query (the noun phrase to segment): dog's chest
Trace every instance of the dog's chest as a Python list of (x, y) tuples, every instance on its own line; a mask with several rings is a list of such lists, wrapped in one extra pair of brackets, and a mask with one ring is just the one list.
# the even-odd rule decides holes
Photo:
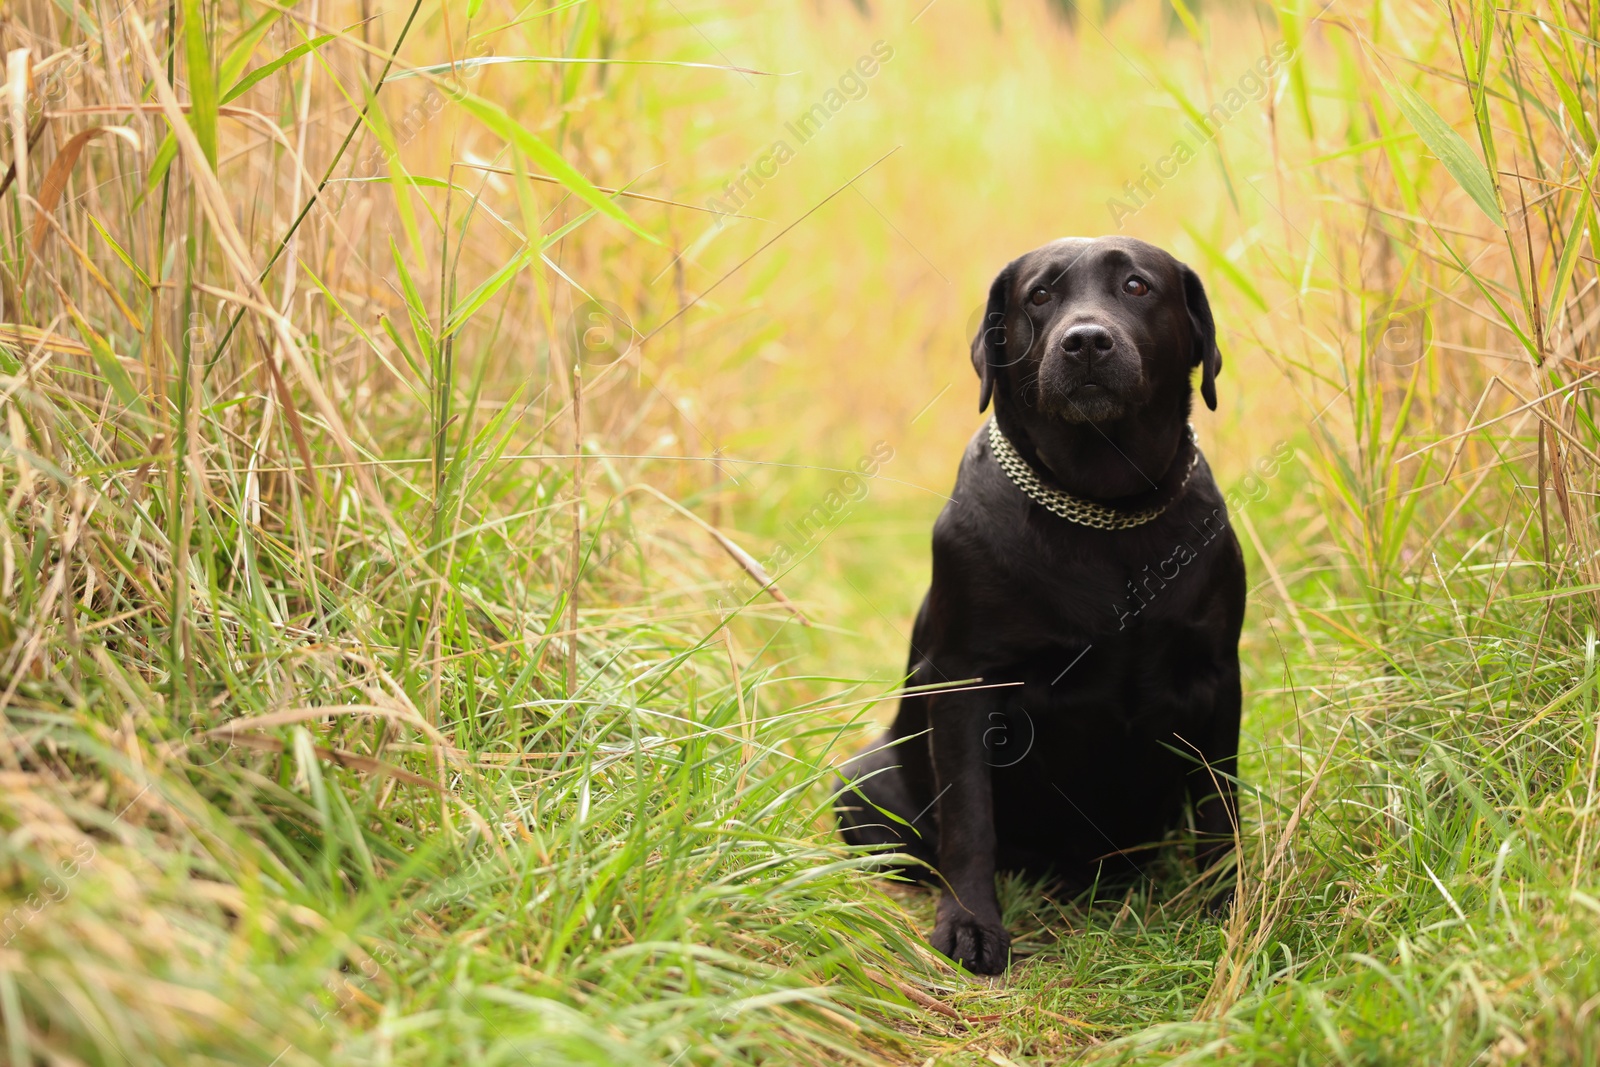
[(983, 678), (1021, 682), (1009, 705), (1064, 727), (1076, 723), (1069, 733), (1168, 732), (1193, 716), (1208, 713), (1229, 651), (1220, 637), (1228, 632), (1224, 575), (1231, 559), (1225, 534), (1188, 531), (1188, 538), (1170, 528), (1122, 538), (1111, 535), (1027, 540), (1027, 531), (1018, 531), (1016, 551), (988, 556), (1002, 565), (966, 588), (981, 626), (966, 627), (965, 650)]
[(1230, 649), (1227, 635), (1236, 632), (1230, 602), (1242, 598), (1243, 573), (1237, 545), (1209, 483), (1196, 482), (1185, 500), (1155, 521), (1125, 530), (1102, 530), (1071, 523), (1032, 505), (991, 478), (963, 478), (961, 505), (947, 508), (935, 528), (933, 582), (918, 648), (960, 674), (1022, 682), (1028, 708), (1046, 715), (1183, 718), (1190, 708), (1208, 705)]
[(1031, 710), (1051, 715), (1077, 716), (1112, 707), (1135, 717), (1164, 715), (1194, 705), (1207, 707), (1222, 664), (1209, 634), (1199, 627), (1165, 624), (1144, 626), (1120, 633), (1094, 635), (1093, 640), (1070, 640), (1026, 650), (999, 672), (1022, 684), (1018, 698)]
[(1017, 531), (1015, 550), (990, 557), (997, 565), (989, 586), (1005, 603), (1004, 617), (1012, 620), (1024, 645), (1032, 633), (1069, 634), (1084, 641), (1105, 640), (1167, 621), (1196, 621), (1213, 613), (1219, 592), (1212, 572), (1223, 554), (1218, 534), (1185, 526), (1130, 537), (1096, 531), (1069, 538), (1040, 537), (1029, 530)]

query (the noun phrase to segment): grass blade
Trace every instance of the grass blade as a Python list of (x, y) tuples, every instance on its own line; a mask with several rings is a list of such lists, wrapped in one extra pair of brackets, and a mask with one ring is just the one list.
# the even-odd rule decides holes
[(1484, 164), (1467, 143), (1415, 90), (1398, 82), (1385, 79), (1384, 84), (1390, 95), (1413, 128), (1456, 181), (1495, 225), (1504, 228), (1505, 220), (1498, 204), (1496, 186)]
[(480, 68), (501, 65), (531, 64), (565, 66), (640, 66), (716, 70), (746, 75), (775, 76), (770, 72), (725, 64), (651, 59), (626, 59), (595, 57), (571, 57), (525, 55), (466, 57), (454, 61), (409, 68), (391, 75), (388, 80), (397, 81), (413, 77), (458, 74)]
[(599, 211), (649, 242), (659, 245), (662, 241), (638, 225), (613, 199), (601, 192), (557, 152), (508, 114), (503, 107), (463, 90), (451, 89), (452, 98), (493, 132), (560, 181), (567, 188)]
[(339, 34), (330, 33), (319, 36), (294, 47), (275, 59), (251, 71), (239, 79), (222, 97), (221, 103), (226, 104), (241, 96), (251, 88), (288, 64), (319, 48), (324, 44), (335, 39)]
[(184, 40), (190, 96), (188, 119), (208, 163), (215, 170), (217, 163), (218, 138), (217, 129), (219, 103), (209, 35), (206, 28), (201, 0), (183, 0)]

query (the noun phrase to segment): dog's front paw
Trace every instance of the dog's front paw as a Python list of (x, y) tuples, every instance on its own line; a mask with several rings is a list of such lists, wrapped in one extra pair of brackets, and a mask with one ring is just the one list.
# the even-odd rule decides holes
[(1009, 958), (1010, 936), (999, 921), (985, 922), (966, 912), (940, 916), (930, 940), (934, 948), (975, 974), (1001, 974), (1006, 968)]

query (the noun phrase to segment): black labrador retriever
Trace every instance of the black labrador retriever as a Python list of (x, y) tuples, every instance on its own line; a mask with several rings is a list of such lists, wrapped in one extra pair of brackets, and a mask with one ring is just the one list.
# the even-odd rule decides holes
[(971, 357), (981, 381), (980, 412), (994, 399), (994, 416), (966, 448), (951, 500), (933, 526), (932, 583), (914, 623), (908, 686), (966, 685), (904, 696), (891, 729), (844, 764), (837, 811), (847, 842), (906, 853), (932, 865), (944, 887), (931, 940), (935, 948), (975, 973), (1000, 973), (1007, 965), (1010, 938), (1002, 923), (993, 879), (997, 870), (1043, 871), (1080, 886), (1112, 867), (1137, 869), (1136, 851), (1162, 839), (1191, 803), (1203, 861), (1221, 857), (1232, 842), (1241, 688), (1237, 647), (1245, 606), (1245, 565), (1220, 492), (1189, 428), (1192, 367), (1201, 368), (1200, 394), (1214, 411), (1220, 360), (1209, 303), (1198, 275), (1165, 251), (1133, 238), (1060, 239), (1010, 262), (995, 278)]

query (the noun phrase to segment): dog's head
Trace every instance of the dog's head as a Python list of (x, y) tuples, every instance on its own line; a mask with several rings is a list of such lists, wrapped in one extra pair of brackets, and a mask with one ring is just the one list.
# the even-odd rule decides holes
[(1201, 368), (1201, 395), (1212, 410), (1216, 407), (1215, 379), (1222, 368), (1211, 311), (1199, 276), (1165, 251), (1137, 239), (1116, 236), (1097, 238), (1063, 238), (1011, 261), (993, 281), (983, 322), (972, 342), (972, 360), (981, 380), (980, 411), (996, 392), (1024, 419), (1101, 425), (1129, 419), (1186, 420), (1191, 396), (1190, 371)]

